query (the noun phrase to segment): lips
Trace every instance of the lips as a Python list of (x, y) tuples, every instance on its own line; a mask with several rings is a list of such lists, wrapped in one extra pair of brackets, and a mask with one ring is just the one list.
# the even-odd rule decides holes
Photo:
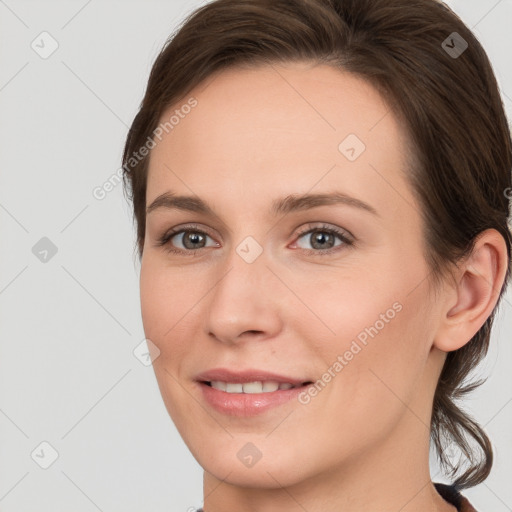
[(213, 381), (234, 384), (239, 384), (259, 382), (276, 382), (279, 384), (289, 384), (294, 387), (298, 387), (313, 381), (307, 377), (298, 377), (286, 375), (255, 369), (249, 369), (236, 372), (225, 368), (216, 368), (198, 374), (195, 379), (196, 381), (209, 384)]
[(287, 403), (296, 404), (293, 400), (304, 390), (304, 386), (312, 384), (313, 380), (307, 377), (299, 377), (254, 369), (235, 371), (224, 368), (215, 368), (198, 374), (195, 378), (200, 393), (206, 404), (215, 409), (222, 414), (234, 417), (249, 417), (262, 414), (269, 410)]

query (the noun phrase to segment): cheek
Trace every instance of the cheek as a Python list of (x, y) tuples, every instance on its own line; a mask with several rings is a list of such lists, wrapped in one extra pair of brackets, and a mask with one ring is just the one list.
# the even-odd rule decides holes
[(140, 296), (142, 320), (145, 334), (160, 350), (164, 360), (170, 351), (180, 351), (179, 339), (185, 345), (187, 325), (190, 321), (192, 309), (200, 296), (199, 291), (187, 285), (187, 280), (183, 278), (183, 274), (173, 269), (167, 269), (153, 257), (147, 256), (142, 262), (140, 276)]
[[(423, 270), (390, 257), (379, 259), (379, 266), (352, 267), (346, 272), (342, 270), (335, 276), (329, 272), (323, 275), (316, 273), (314, 278), (301, 275), (294, 288), (314, 315), (304, 311), (304, 306), (299, 310), (295, 310), (296, 325), (303, 325), (302, 335), (311, 341), (315, 354), (319, 354), (324, 366), (324, 371), (334, 373), (337, 390), (331, 399), (349, 403), (355, 395), (360, 397), (362, 403), (375, 403), (393, 397), (386, 384), (404, 399), (408, 397), (428, 357), (429, 343), (427, 301)], [(309, 321), (299, 319), (307, 314)]]
[(145, 255), (141, 265), (140, 280), (140, 292), (141, 312), (144, 329), (146, 337), (157, 343), (163, 333), (163, 326), (160, 326), (162, 320), (165, 316), (162, 310), (165, 303), (162, 299), (162, 292), (164, 288), (161, 277), (157, 277), (158, 273), (154, 263)]
[[(312, 397), (309, 404), (304, 406), (304, 424), (309, 424), (309, 428), (314, 429), (319, 417), (329, 418), (323, 424), (322, 437), (332, 443), (337, 439), (344, 439), (345, 443), (325, 457), (334, 457), (333, 464), (340, 454), (361, 450), (369, 444), (388, 437), (402, 417), (408, 414), (408, 408), (416, 409), (414, 396), (424, 365), (424, 354), (420, 340), (413, 337), (414, 325), (418, 325), (415, 307), (410, 301), (400, 301), (402, 308), (392, 309), (393, 313), (388, 313), (388, 323), (378, 317), (380, 313), (386, 314), (389, 297), (384, 297), (380, 307), (377, 300), (359, 310), (357, 322), (345, 311), (334, 326), (337, 337), (324, 338), (325, 344), (317, 347), (317, 352), (322, 354), (324, 372), (318, 379), (326, 385), (318, 384), (319, 392), (316, 397)], [(415, 416), (411, 415), (413, 421), (417, 421)]]
[(187, 279), (176, 269), (167, 269), (157, 259), (147, 255), (141, 264), (140, 281), (140, 290), (141, 312), (145, 336), (155, 345), (154, 351), (157, 355), (153, 360), (152, 365), (163, 400), (169, 414), (183, 435), (182, 429), (187, 417), (194, 414), (194, 406), (188, 395), (178, 381), (184, 378), (182, 374), (182, 365), (190, 355), (190, 331), (193, 327), (193, 305), (198, 301), (197, 297), (199, 290), (195, 291), (186, 286)]
[[(296, 273), (295, 280), (290, 287), (295, 291), (301, 301), (283, 313), (295, 315), (295, 319), (290, 318), (291, 323), (296, 322), (309, 327), (308, 340), (318, 340), (319, 335), (323, 339), (319, 345), (323, 349), (329, 347), (334, 351), (346, 350), (352, 340), (357, 339), (363, 344), (374, 335), (379, 336), (389, 330), (388, 326), (396, 321), (400, 314), (401, 304), (403, 300), (402, 283), (392, 279), (393, 272), (387, 271), (381, 267), (374, 269), (362, 263), (358, 265), (351, 265), (346, 268), (339, 268), (309, 272)], [(292, 295), (291, 300), (297, 302)]]

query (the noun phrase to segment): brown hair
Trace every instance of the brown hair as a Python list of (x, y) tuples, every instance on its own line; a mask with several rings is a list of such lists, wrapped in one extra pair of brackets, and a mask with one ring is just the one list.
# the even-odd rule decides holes
[[(142, 256), (145, 234), (146, 187), (149, 158), (133, 158), (154, 134), (164, 112), (209, 76), (229, 66), (283, 63), (304, 60), (326, 64), (362, 77), (379, 90), (397, 116), (401, 117), (412, 142), (414, 165), (407, 169), (407, 178), (420, 205), (424, 230), (424, 253), (431, 270), (429, 277), (435, 285), (446, 277), (458, 260), (470, 254), (479, 233), (493, 227), (504, 237), (510, 261), (512, 238), (507, 222), (510, 210), (507, 192), (511, 190), (512, 146), (509, 128), (492, 67), (480, 43), (464, 24), (446, 5), (434, 0), (217, 0), (203, 6), (188, 16), (163, 47), (152, 68), (144, 98), (127, 136), (123, 157), (125, 189), (133, 203), (137, 232), (138, 255)], [(455, 403), (485, 381), (466, 383), (469, 373), (487, 353), (494, 316), (512, 273), (509, 265), (496, 307), (476, 335), (462, 348), (448, 353), (435, 393), (431, 421), (431, 437), (443, 468), (451, 467), (451, 477), (461, 470), (461, 464), (452, 465), (443, 450), (451, 443), (456, 443), (466, 458), (467, 469), (453, 481), (458, 489), (480, 484), (490, 473), (493, 460), (492, 444), (483, 429)], [(469, 45), (460, 55), (450, 54), (449, 48), (457, 48), (454, 31)]]

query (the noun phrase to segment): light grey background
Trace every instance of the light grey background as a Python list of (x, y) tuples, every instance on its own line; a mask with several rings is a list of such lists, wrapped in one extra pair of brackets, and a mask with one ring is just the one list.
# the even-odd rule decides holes
[[(3, 243), (0, 252), (0, 508), (1, 512), (58, 511), (183, 511), (202, 505), (202, 471), (185, 446), (165, 410), (151, 366), (145, 366), (132, 353), (144, 341), (138, 291), (139, 266), (133, 252), (134, 237), (130, 208), (119, 184), (100, 201), (92, 193), (119, 170), (123, 141), (143, 94), (151, 64), (166, 39), (183, 17), (204, 2), (192, 1), (44, 1), (0, 0), (0, 157), (0, 223)], [(491, 376), (465, 405), (490, 434), (497, 451), (492, 476), (482, 485), (464, 492), (480, 511), (506, 512), (512, 510), (512, 295), (510, 290), (499, 311), (489, 356), (477, 373)], [(512, 111), (512, 0), (455, 0), (448, 2), (477, 35), (493, 61), (510, 119)], [(31, 250), (45, 236), (58, 248), (56, 254), (43, 263)], [(58, 49), (45, 60), (31, 47), (32, 41), (40, 53), (51, 49), (52, 39), (58, 43)], [(51, 462), (52, 449), (40, 443), (48, 442), (59, 456), (47, 470), (39, 465)], [(432, 480), (446, 481), (432, 461)], [(45, 30), (52, 36), (39, 36)]]

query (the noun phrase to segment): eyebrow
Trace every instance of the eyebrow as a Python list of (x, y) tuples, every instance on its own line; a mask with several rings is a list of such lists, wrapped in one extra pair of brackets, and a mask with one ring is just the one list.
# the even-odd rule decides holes
[[(271, 213), (276, 216), (280, 214), (287, 214), (291, 212), (307, 210), (316, 207), (328, 205), (341, 204), (360, 209), (380, 217), (380, 215), (374, 207), (358, 199), (341, 192), (337, 192), (318, 194), (294, 194), (278, 199), (274, 200), (271, 206)], [(146, 209), (146, 215), (159, 208), (174, 209), (204, 214), (213, 217), (218, 217), (215, 213), (213, 208), (205, 201), (196, 196), (177, 195), (169, 191), (158, 196)]]

